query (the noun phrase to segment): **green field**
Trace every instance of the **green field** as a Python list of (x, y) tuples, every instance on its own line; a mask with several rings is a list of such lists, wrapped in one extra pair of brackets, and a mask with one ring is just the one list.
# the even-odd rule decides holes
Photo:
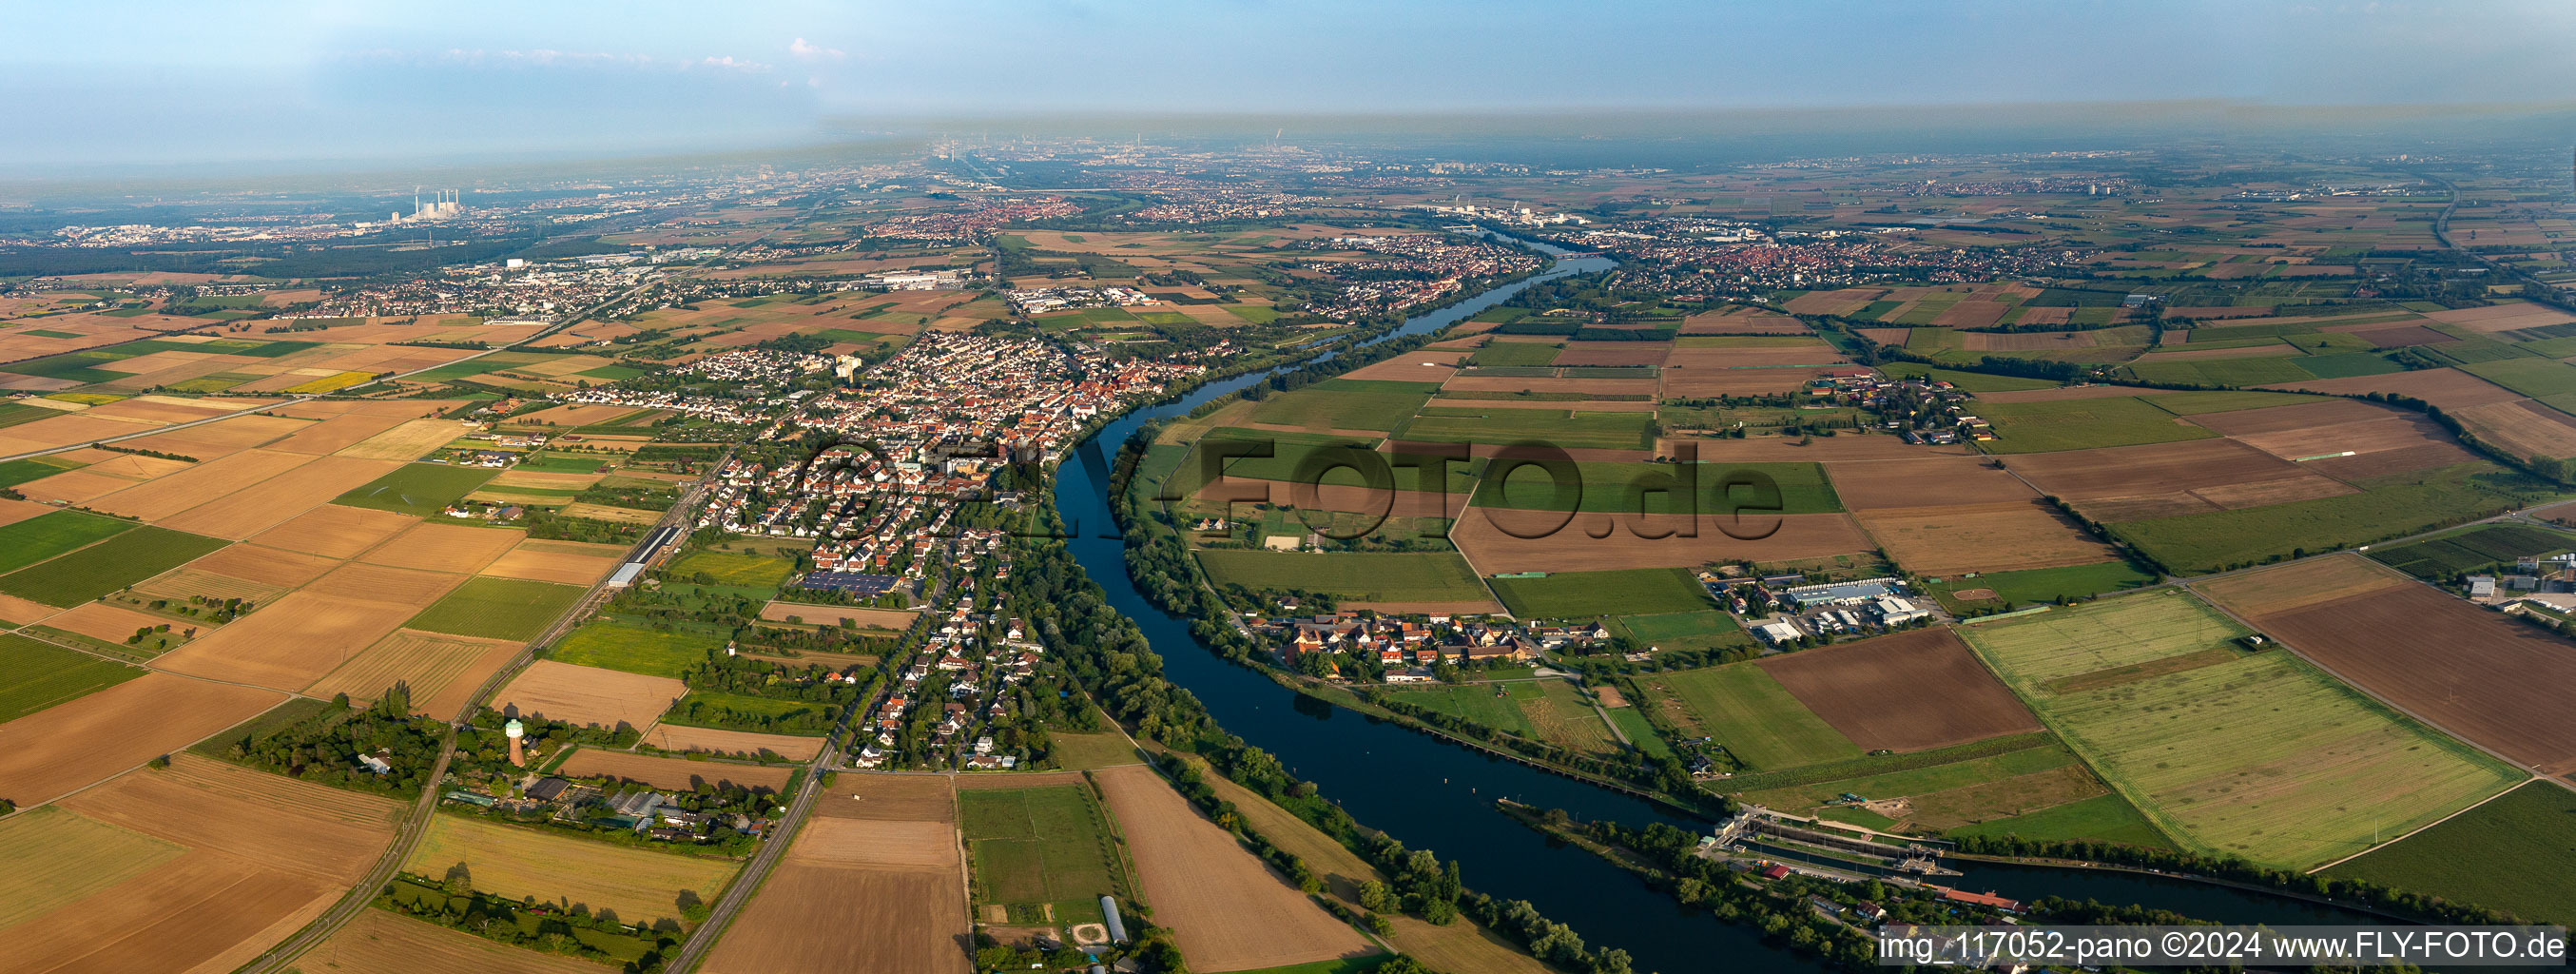
[(581, 587), (544, 582), (475, 576), (407, 622), (409, 628), (456, 635), (524, 641), (534, 639), (585, 594)]
[(136, 523), (78, 511), (59, 510), (0, 527), (0, 572), (13, 571), (133, 529)]
[(1557, 573), (1541, 578), (1493, 578), (1488, 581), (1514, 615), (1524, 619), (1648, 615), (1696, 611), (1712, 607), (1705, 591), (1687, 570), (1676, 568), (1649, 568), (1598, 572)]
[(2500, 564), (2509, 565), (2522, 557), (2535, 557), (2576, 550), (2576, 534), (2525, 525), (2495, 524), (2472, 528), (2414, 542), (2373, 548), (2366, 556), (2423, 580), (2444, 580), (2456, 574)]
[[(1910, 831), (2102, 840), (2166, 848), (2171, 844), (2117, 794), (2106, 792), (2067, 748), (2039, 734), (2040, 745), (1992, 754), (1963, 754), (1953, 759), (1842, 777), (1821, 776), (1794, 784), (1744, 792), (1742, 800), (1766, 807), (1881, 828), (1904, 824)], [(1913, 808), (1903, 822), (1837, 801), (1847, 793), (1873, 800), (1905, 799)], [(1720, 782), (1721, 789), (1737, 781), (1758, 782), (1758, 775)]]
[(832, 704), (798, 700), (755, 696), (722, 691), (693, 689), (661, 717), (665, 723), (798, 736), (823, 736), (824, 730), (773, 725), (770, 721), (803, 716), (827, 717)]
[(1526, 462), (1510, 469), (1507, 481), (1481, 482), (1472, 500), (1479, 507), (1631, 514), (1671, 514), (1694, 508), (1701, 514), (1732, 514), (1742, 504), (1746, 510), (1777, 508), (1780, 514), (1836, 513), (1843, 510), (1821, 464), (1793, 462), (1740, 462), (1684, 464), (1647, 462), (1571, 461), (1576, 473), (1567, 481), (1552, 480), (1546, 468)]
[(1653, 448), (1653, 414), (1638, 412), (1589, 412), (1572, 410), (1431, 406), (1397, 429), (1393, 438), (1418, 441), (1505, 445), (1532, 441), (1566, 449), (1612, 449), (1643, 450)]
[(2151, 357), (2128, 364), (2125, 370), (2142, 381), (2180, 385), (2245, 386), (2274, 383), (2303, 382), (2317, 377), (2296, 365), (2291, 357), (2261, 357), (2206, 359), (2178, 361), (2156, 361)]
[(1422, 407), (1439, 388), (1437, 382), (1372, 381), (1334, 378), (1262, 400), (1251, 412), (1248, 421), (1317, 429), (1392, 430)]
[(2534, 781), (2471, 811), (2327, 871), (2329, 876), (2361, 879), (2512, 913), (2528, 921), (2567, 925), (2576, 924), (2576, 851), (2576, 793), (2547, 781)]
[(2475, 462), (2362, 482), (2363, 492), (2231, 511), (2217, 511), (2111, 524), (2107, 532), (2157, 558), (2176, 573), (2195, 574), (2254, 564), (2301, 550), (2314, 553), (2416, 533), (2526, 505), (2531, 499), (2510, 476), (2487, 462)]
[(437, 464), (411, 463), (341, 496), (333, 502), (342, 505), (432, 517), (497, 475), (498, 470)]
[(721, 648), (727, 640), (720, 634), (690, 630), (664, 631), (654, 630), (639, 622), (596, 622), (585, 625), (556, 642), (548, 657), (562, 662), (656, 676), (679, 678), (688, 667), (704, 661), (709, 650)]
[(49, 456), (0, 463), (0, 488), (7, 488), (82, 467), (88, 464), (63, 459), (59, 456)]
[(2187, 423), (2137, 396), (2010, 403), (1982, 402), (1973, 404), (1976, 415), (1991, 422), (1999, 439), (1980, 444), (1986, 452), (2000, 454), (2030, 453), (2171, 442), (2217, 437), (2216, 432)]
[(2118, 793), (2108, 793), (2015, 816), (1998, 818), (1946, 831), (1947, 836), (2013, 836), (2036, 841), (2099, 841), (2151, 848), (2171, 848), (2173, 844), (2140, 812)]
[(1744, 662), (1717, 667), (1642, 675), (1636, 681), (1648, 690), (1652, 700), (1639, 705), (1659, 707), (1666, 719), (1687, 734), (1694, 730), (1717, 741), (1749, 769), (1774, 770), (1863, 756), (1859, 748), (1813, 713), (1754, 662)]
[(2460, 365), (2462, 370), (2521, 394), (2535, 398), (2576, 392), (2576, 367), (2553, 359), (2526, 357), (2516, 357)]
[(1347, 601), (1392, 602), (1451, 602), (1484, 600), (1490, 597), (1463, 558), (1453, 552), (1356, 552), (1296, 553), (1241, 550), (1200, 550), (1200, 560), (1215, 585), (1240, 584), (1252, 590), (1300, 591), (1332, 595)]
[(1057, 924), (1100, 922), (1099, 896), (1128, 896), (1124, 871), (1106, 839), (1108, 828), (1105, 814), (1083, 783), (1042, 787), (965, 789), (957, 792), (960, 835), (968, 844), (975, 898), (979, 903), (1023, 907), (1052, 904)]
[[(1980, 574), (1972, 578), (1951, 577), (1922, 588), (1953, 611), (1968, 608), (1995, 609), (2074, 598), (2085, 598), (2153, 583), (2159, 576), (2123, 561), (2098, 564)], [(1957, 600), (1955, 592), (1990, 588), (1995, 594), (1994, 600)]]
[(1981, 657), (2110, 784), (2185, 848), (2288, 868), (2305, 868), (2366, 849), (2373, 835), (2400, 834), (2494, 794), (2521, 777), (2514, 769), (2393, 713), (2284, 651), (2248, 652), (2232, 642), (2245, 631), (2183, 591), (2160, 591), (1962, 629)]
[(1620, 749), (1599, 715), (1573, 685), (1562, 680), (1550, 678), (1389, 691), (1393, 699), (1454, 716), (1531, 740), (1540, 741), (1575, 751), (1596, 754), (1614, 754)]
[(148, 526), (122, 531), (104, 541), (34, 566), (0, 576), (0, 591), (50, 605), (68, 607), (99, 598), (224, 547), (228, 541), (161, 528)]
[(1609, 626), (1615, 633), (1627, 636), (1640, 650), (1707, 649), (1723, 646), (1752, 646), (1752, 640), (1729, 613), (1715, 610), (1618, 617), (1609, 621)]
[(1562, 350), (1561, 345), (1551, 342), (1490, 342), (1477, 350), (1465, 360), (1467, 365), (1475, 367), (1546, 367), (1552, 365)]
[(108, 661), (15, 634), (0, 634), (0, 724), (16, 719), (143, 675), (144, 669)]
[(794, 567), (792, 563), (776, 558), (701, 550), (691, 553), (671, 564), (665, 572), (668, 577), (682, 581), (698, 581), (698, 575), (705, 574), (711, 578), (703, 584), (728, 585), (759, 589), (775, 589), (784, 582)]

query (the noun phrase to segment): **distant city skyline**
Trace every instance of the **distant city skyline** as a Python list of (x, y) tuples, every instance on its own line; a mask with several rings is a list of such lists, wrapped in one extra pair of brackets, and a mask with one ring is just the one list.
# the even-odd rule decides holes
[(16, 107), (13, 137), (0, 144), (0, 170), (57, 171), (97, 164), (159, 168), (242, 161), (725, 150), (818, 141), (853, 131), (914, 128), (926, 118), (1136, 113), (1506, 114), (2224, 100), (2290, 106), (2576, 103), (2576, 79), (2562, 65), (2576, 32), (2576, 5), (2544, 2), (2448, 3), (2008, 2), (1935, 4), (1849, 0), (1794, 5), (1633, 3), (1597, 7), (1553, 3), (977, 2), (931, 4), (395, 4), (39, 5), (16, 10), (0, 52), (0, 93)]

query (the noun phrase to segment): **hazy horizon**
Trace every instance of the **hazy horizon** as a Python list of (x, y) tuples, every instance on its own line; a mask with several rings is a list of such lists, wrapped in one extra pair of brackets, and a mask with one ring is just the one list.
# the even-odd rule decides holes
[[(2576, 33), (2576, 6), (2528, 2), (2468, 7), (2437, 3), (2132, 5), (2017, 1), (1951, 7), (1859, 0), (1796, 6), (1642, 3), (1596, 9), (1537, 3), (1455, 4), (1060, 2), (757, 6), (710, 15), (698, 4), (575, 5), (528, 9), (491, 4), (172, 6), (144, 18), (108, 8), (48, 7), (21, 11), (11, 40), (0, 42), (0, 92), (28, 110), (0, 152), (0, 172), (15, 176), (150, 172), (725, 152), (813, 145), (875, 132), (933, 136), (941, 123), (1055, 125), (1079, 119), (1570, 119), (1600, 127), (1627, 117), (1887, 112), (2011, 112), (2032, 107), (2159, 105), (2168, 117), (2318, 111), (2373, 129), (2392, 116), (2440, 121), (2428, 106), (2540, 116), (2576, 111), (2576, 84), (2558, 54)], [(2064, 125), (2134, 123), (2068, 111)]]

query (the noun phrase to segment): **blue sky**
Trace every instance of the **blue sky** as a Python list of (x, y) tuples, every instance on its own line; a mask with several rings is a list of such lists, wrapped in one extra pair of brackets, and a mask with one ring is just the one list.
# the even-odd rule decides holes
[(832, 130), (898, 128), (927, 117), (1195, 112), (1308, 113), (1495, 113), (1606, 109), (1683, 110), (2227, 99), (2296, 105), (2576, 101), (2576, 2), (2509, 0), (2494, 3), (2018, 0), (1988, 3), (1881, 0), (1770, 3), (1274, 2), (1267, 0), (991, 0), (829, 3), (314, 3), (15, 3), (0, 38), (0, 88), (13, 134), (0, 142), (0, 167), (18, 169), (157, 162), (434, 157), (707, 149), (811, 141)]

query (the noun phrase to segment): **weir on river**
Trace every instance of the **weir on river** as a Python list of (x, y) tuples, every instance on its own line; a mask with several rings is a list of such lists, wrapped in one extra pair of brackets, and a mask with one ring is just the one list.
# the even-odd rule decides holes
[[(1528, 900), (1546, 917), (1573, 927), (1594, 948), (1625, 948), (1638, 971), (1813, 971), (1815, 962), (1762, 942), (1757, 932), (1683, 906), (1581, 848), (1558, 846), (1495, 810), (1498, 798), (1638, 827), (1657, 821), (1704, 833), (1712, 823), (1675, 814), (1661, 806), (1457, 745), (1299, 695), (1258, 672), (1226, 661), (1195, 640), (1186, 622), (1152, 605), (1130, 580), (1107, 495), (1108, 465), (1103, 461), (1147, 422), (1175, 416), (1269, 377), (1264, 371), (1209, 384), (1178, 400), (1138, 410), (1109, 424), (1076, 449), (1081, 461), (1060, 465), (1053, 500), (1069, 527), (1071, 552), (1116, 608), (1135, 620), (1163, 661), (1167, 678), (1194, 694), (1226, 729), (1274, 755), (1294, 774), (1315, 783), (1363, 824), (1459, 863), (1467, 886), (1502, 899)], [(2369, 917), (2284, 898), (2156, 876), (1980, 863), (1952, 863), (1967, 870), (1956, 886), (2028, 900), (2049, 894), (2152, 906), (2225, 922), (2368, 923)], [(1538, 281), (1612, 268), (1615, 261), (1587, 256), (1560, 260), (1548, 273), (1505, 285), (1412, 320), (1367, 344), (1440, 329), (1485, 310)], [(1532, 243), (1552, 256), (1569, 252)]]

